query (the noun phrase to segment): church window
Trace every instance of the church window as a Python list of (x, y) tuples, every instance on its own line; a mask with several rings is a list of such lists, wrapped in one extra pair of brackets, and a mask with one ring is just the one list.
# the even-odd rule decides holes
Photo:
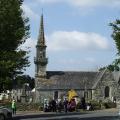
[(42, 58), (42, 55), (40, 55), (40, 58)]
[(87, 100), (88, 96), (88, 91), (84, 91), (84, 98), (86, 98)]
[(106, 86), (105, 89), (105, 97), (109, 97), (109, 91), (110, 91), (108, 86)]
[(40, 58), (43, 58), (43, 54), (41, 50), (40, 53)]
[(119, 77), (118, 85), (120, 86), (120, 79)]
[(55, 91), (54, 94), (54, 98), (55, 100), (58, 99), (58, 91)]
[(43, 57), (45, 57), (45, 52), (43, 52)]

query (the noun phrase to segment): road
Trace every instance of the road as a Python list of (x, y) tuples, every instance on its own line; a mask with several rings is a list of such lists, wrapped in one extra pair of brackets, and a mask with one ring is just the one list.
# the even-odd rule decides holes
[(13, 120), (120, 120), (120, 116), (118, 115), (118, 111), (99, 111), (101, 112), (97, 111), (98, 112), (94, 111), (96, 112), (87, 112), (77, 113), (79, 112), (75, 113), (70, 113), (64, 114), (66, 113), (54, 113), (38, 114), (32, 114), (18, 115), (14, 116)]

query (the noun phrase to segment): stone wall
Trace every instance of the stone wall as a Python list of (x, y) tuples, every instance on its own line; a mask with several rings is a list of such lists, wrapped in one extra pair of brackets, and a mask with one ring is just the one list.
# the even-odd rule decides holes
[[(101, 101), (107, 100), (111, 100), (112, 102), (113, 97), (116, 97), (117, 95), (118, 90), (117, 89), (118, 86), (117, 83), (114, 78), (112, 74), (111, 72), (111, 74), (107, 72), (107, 73), (104, 74), (102, 78), (97, 85), (94, 91), (93, 90), (93, 95), (95, 100), (103, 100)], [(105, 89), (108, 85), (109, 89), (109, 97), (105, 97)]]

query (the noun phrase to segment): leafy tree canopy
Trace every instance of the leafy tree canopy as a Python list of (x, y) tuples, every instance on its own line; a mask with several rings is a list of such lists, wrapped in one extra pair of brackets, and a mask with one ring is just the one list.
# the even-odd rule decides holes
[(109, 65), (108, 68), (109, 69), (112, 71), (119, 71), (120, 69), (120, 21), (118, 18), (115, 22), (111, 23), (110, 22), (110, 26), (111, 26), (113, 30), (112, 37), (115, 42), (115, 43), (117, 50), (117, 58), (113, 61), (112, 65)]
[[(118, 19), (112, 23), (110, 23), (110, 27), (111, 26), (113, 31), (111, 37), (112, 35), (113, 40), (114, 40), (117, 50), (117, 55), (116, 53), (117, 57), (113, 62), (112, 64), (107, 66), (108, 70), (111, 71), (119, 71), (120, 69), (120, 20)], [(102, 70), (106, 68), (107, 67), (104, 67), (102, 68), (99, 69)]]
[(29, 83), (30, 88), (33, 89), (35, 87), (34, 83), (35, 85), (34, 80), (35, 82), (34, 78), (33, 78), (28, 75), (24, 75), (20, 76), (17, 76), (16, 79), (16, 86), (20, 88), (24, 85), (22, 84)]
[[(20, 49), (20, 47), (26, 40), (29, 36), (29, 31), (30, 27), (28, 23), (29, 21), (29, 19), (24, 16), (24, 13), (22, 9), (21, 10), (21, 6), (23, 2), (23, 0), (0, 0), (0, 83), (4, 84), (3, 88), (5, 86), (4, 82), (5, 83), (10, 83), (10, 79), (12, 83), (12, 81), (18, 74), (22, 74), (22, 70), (26, 69), (24, 68), (28, 66), (29, 66), (28, 55), (28, 51)], [(9, 82), (5, 82), (8, 81), (8, 80), (9, 77)]]

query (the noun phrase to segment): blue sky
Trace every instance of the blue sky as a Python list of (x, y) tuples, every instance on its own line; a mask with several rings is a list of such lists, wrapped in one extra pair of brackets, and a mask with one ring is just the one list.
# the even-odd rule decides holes
[(111, 37), (112, 31), (111, 26), (110, 28), (109, 23), (114, 21), (119, 18), (120, 12), (120, 0), (65, 0), (25, 0), (22, 7), (25, 12), (25, 15), (30, 18), (30, 22), (31, 30), (30, 28), (31, 36), (22, 47), (30, 47), (31, 52), (30, 53), (30, 59), (31, 65), (25, 72), (25, 74), (30, 74), (33, 78), (35, 74), (34, 58), (36, 54), (35, 44), (36, 45), (39, 32), (40, 21), (40, 17), (42, 12), (43, 7), (44, 20), (45, 34), (47, 49), (47, 56), (49, 60), (47, 67), (47, 70), (51, 71), (55, 70), (60, 71), (95, 71), (102, 67), (111, 63), (115, 57), (117, 52), (116, 49), (115, 44)]

